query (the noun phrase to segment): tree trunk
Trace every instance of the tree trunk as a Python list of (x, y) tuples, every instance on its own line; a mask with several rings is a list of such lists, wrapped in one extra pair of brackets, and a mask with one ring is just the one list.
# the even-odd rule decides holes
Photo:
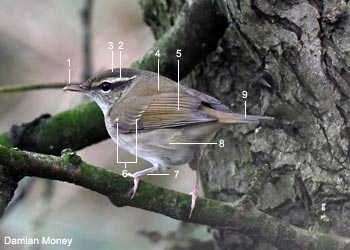
[[(293, 1), (254, 0), (250, 1), (219, 0), (215, 2), (218, 12), (225, 16), (230, 24), (215, 51), (206, 57), (191, 73), (191, 86), (217, 97), (236, 112), (244, 113), (244, 102), (247, 106), (247, 113), (273, 116), (276, 120), (256, 125), (238, 125), (229, 127), (216, 136), (216, 140), (224, 139), (224, 148), (213, 146), (207, 148), (200, 162), (202, 182), (207, 196), (216, 199), (234, 202), (248, 192), (254, 192), (253, 201), (259, 209), (302, 228), (350, 237), (350, 222), (349, 139), (349, 116), (350, 74), (349, 70), (350, 32), (349, 6), (346, 1), (297, 0)], [(142, 0), (141, 4), (144, 8), (146, 21), (157, 36), (172, 25), (173, 20), (184, 1), (160, 1), (157, 5), (150, 0)], [(221, 249), (277, 249), (267, 243), (227, 229), (218, 229), (213, 232)], [(257, 178), (261, 188), (251, 189)], [(243, 90), (249, 94), (245, 100), (242, 95)]]

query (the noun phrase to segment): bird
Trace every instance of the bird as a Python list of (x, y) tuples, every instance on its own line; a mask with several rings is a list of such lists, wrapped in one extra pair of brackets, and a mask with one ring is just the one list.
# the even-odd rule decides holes
[[(163, 169), (188, 163), (193, 159), (194, 155), (203, 150), (203, 144), (211, 142), (220, 129), (231, 124), (244, 123), (255, 123), (265, 120), (273, 120), (269, 116), (236, 114), (232, 111), (219, 100), (202, 92), (178, 83), (154, 72), (143, 70), (127, 68), (115, 68), (106, 70), (92, 77), (81, 84), (69, 84), (63, 89), (82, 93), (92, 98), (98, 105), (104, 114), (105, 126), (111, 138), (118, 146), (139, 157), (151, 163), (152, 167), (129, 174), (134, 180), (131, 199), (135, 196), (140, 178), (144, 175)], [(195, 189), (190, 193), (192, 197), (189, 218), (192, 214), (199, 192), (199, 175), (197, 166)], [(134, 151), (137, 145), (137, 152)]]

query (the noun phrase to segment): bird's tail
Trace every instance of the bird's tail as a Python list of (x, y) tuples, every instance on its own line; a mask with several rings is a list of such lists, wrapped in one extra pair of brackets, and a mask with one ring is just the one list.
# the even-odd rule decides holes
[(218, 116), (218, 121), (222, 123), (256, 123), (265, 120), (273, 120), (274, 118), (272, 117), (256, 115), (245, 115), (233, 113), (219, 112), (218, 111), (217, 118)]
[(219, 123), (256, 123), (265, 120), (273, 120), (274, 118), (273, 117), (254, 115), (244, 115), (235, 113), (219, 111), (205, 106), (201, 106), (200, 109), (206, 113), (213, 116), (217, 118)]

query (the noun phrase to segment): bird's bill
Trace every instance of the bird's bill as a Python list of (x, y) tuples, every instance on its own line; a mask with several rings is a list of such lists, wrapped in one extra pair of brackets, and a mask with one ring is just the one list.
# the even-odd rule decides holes
[(85, 85), (79, 84), (81, 85), (75, 84), (71, 84), (73, 85), (68, 85), (63, 88), (63, 90), (78, 92), (85, 92), (90, 89), (89, 88), (89, 87)]

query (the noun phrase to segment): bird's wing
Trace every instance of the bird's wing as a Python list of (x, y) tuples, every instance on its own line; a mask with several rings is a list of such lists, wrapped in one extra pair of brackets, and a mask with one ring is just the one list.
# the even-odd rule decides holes
[(229, 110), (216, 99), (189, 88), (181, 87), (179, 93), (179, 105), (178, 102), (178, 98), (177, 85), (165, 92), (150, 96), (132, 97), (128, 97), (115, 103), (110, 114), (111, 119), (114, 127), (118, 124), (119, 131), (122, 133), (127, 133), (134, 132), (136, 128), (136, 119), (138, 132), (162, 128), (166, 128), (182, 126), (195, 123), (199, 123), (213, 121), (217, 120), (217, 117), (204, 111), (200, 108), (203, 104), (215, 109), (224, 111)]
[(194, 89), (188, 88), (186, 88), (186, 91), (192, 96), (196, 97), (201, 101), (202, 105), (212, 108), (214, 110), (215, 110), (227, 113), (232, 113), (232, 111), (220, 101), (217, 99), (211, 96), (205, 94), (201, 92)]

